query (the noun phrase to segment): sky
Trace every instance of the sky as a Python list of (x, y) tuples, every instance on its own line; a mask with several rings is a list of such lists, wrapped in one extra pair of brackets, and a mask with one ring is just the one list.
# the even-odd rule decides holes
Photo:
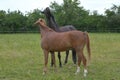
[[(47, 8), (45, 7), (49, 7), (50, 3), (54, 1), (55, 1), (59, 4), (62, 4), (63, 2), (63, 0), (0, 0), (0, 10), (5, 10), (6, 12), (9, 8), (11, 10), (9, 11), (19, 10), (24, 13), (27, 12), (29, 12), (33, 10), (38, 8), (39, 9), (41, 10)], [(81, 4), (79, 5), (82, 6), (87, 10), (91, 10), (89, 11), (91, 12), (95, 10), (97, 10), (99, 14), (103, 14), (106, 9), (110, 9), (112, 6), (112, 4), (119, 5), (120, 5), (120, 0), (80, 0)]]

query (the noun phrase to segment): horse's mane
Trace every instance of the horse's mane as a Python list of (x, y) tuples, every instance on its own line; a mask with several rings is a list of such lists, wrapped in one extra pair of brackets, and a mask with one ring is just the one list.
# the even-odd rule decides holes
[(54, 32), (54, 30), (50, 28), (46, 25), (44, 25), (44, 29), (47, 31), (51, 31)]
[(56, 22), (54, 17), (52, 13), (49, 14), (51, 14), (50, 18), (51, 17), (56, 27), (58, 27), (58, 26), (57, 22)]
[(56, 21), (55, 20), (55, 19), (48, 6), (44, 11), (44, 13), (46, 16), (47, 20), (47, 24), (48, 26), (56, 31), (59, 31), (59, 27)]

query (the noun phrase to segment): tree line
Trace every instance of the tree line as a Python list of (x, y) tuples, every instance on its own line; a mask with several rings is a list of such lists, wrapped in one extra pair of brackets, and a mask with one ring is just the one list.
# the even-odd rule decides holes
[[(104, 15), (100, 14), (96, 11), (93, 11), (92, 13), (88, 10), (84, 9), (84, 7), (80, 5), (80, 1), (78, 0), (63, 0), (63, 3), (61, 4), (56, 3), (58, 2), (51, 2), (51, 4), (49, 6), (51, 10), (55, 17), (56, 21), (60, 26), (69, 25), (73, 25), (79, 30), (91, 32), (120, 32), (120, 5), (115, 5), (113, 4), (111, 8), (105, 10)], [(0, 10), (0, 32), (4, 33), (7, 32), (11, 33), (20, 32), (38, 32), (38, 28), (34, 25), (34, 23), (39, 17), (45, 18), (45, 16), (40, 12), (42, 11), (38, 9), (34, 9), (34, 10), (25, 14), (18, 10), (14, 11), (7, 10), (9, 11)]]

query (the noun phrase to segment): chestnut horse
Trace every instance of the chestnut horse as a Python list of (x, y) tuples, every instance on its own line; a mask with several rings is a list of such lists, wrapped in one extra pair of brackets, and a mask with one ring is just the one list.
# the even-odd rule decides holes
[[(90, 49), (90, 43), (88, 34), (85, 32), (77, 31), (77, 30), (65, 32), (60, 33), (55, 31), (47, 26), (44, 20), (42, 19), (40, 19), (36, 21), (35, 24), (38, 24), (40, 26), (41, 36), (41, 46), (44, 53), (44, 57), (45, 63), (43, 74), (45, 74), (47, 71), (48, 55), (49, 52), (59, 51), (63, 51), (68, 50), (72, 48), (75, 49), (78, 59), (77, 69), (76, 74), (80, 72), (80, 64), (82, 60), (84, 67), (84, 76), (88, 75), (87, 74), (87, 64), (86, 60), (87, 61), (83, 53), (83, 50), (86, 43), (89, 59), (87, 60), (90, 60), (90, 54), (91, 56)], [(55, 56), (53, 57), (54, 59), (53, 58), (54, 63), (54, 66), (56, 66), (55, 61)]]
[[(55, 19), (48, 6), (44, 11), (41, 11), (41, 14), (42, 12), (45, 16), (47, 20), (47, 23), (48, 27), (49, 27), (56, 31), (57, 32), (64, 32), (73, 30), (77, 30), (76, 29), (74, 26), (70, 25), (63, 26), (59, 27), (55, 20)], [(76, 63), (76, 53), (74, 49), (72, 49), (72, 59), (74, 63), (75, 65)], [(66, 64), (68, 60), (69, 50), (66, 50), (66, 55), (65, 59), (64, 64)], [(60, 68), (62, 65), (61, 60), (61, 56), (59, 51), (58, 54), (59, 64)], [(52, 58), (51, 60), (51, 66), (53, 66), (53, 63), (54, 65)], [(53, 54), (54, 54), (54, 53), (53, 52)], [(52, 54), (51, 53), (51, 55), (52, 55)]]

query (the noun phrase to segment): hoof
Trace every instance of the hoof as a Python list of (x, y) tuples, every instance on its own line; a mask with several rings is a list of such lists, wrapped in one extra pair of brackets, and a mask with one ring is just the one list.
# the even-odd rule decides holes
[(51, 67), (53, 67), (52, 63), (50, 66)]
[(75, 74), (78, 75), (76, 74), (80, 73), (80, 67), (77, 67), (77, 70)]
[(67, 63), (67, 61), (65, 61), (64, 64), (65, 66)]
[(62, 68), (62, 65), (59, 65), (60, 68)]
[(85, 68), (84, 71), (84, 77), (86, 77), (88, 72)]
[(88, 75), (84, 73), (84, 77), (86, 77)]
[(75, 72), (75, 75), (79, 74), (77, 73), (79, 72)]
[(43, 76), (44, 75), (47, 73), (43, 72)]

